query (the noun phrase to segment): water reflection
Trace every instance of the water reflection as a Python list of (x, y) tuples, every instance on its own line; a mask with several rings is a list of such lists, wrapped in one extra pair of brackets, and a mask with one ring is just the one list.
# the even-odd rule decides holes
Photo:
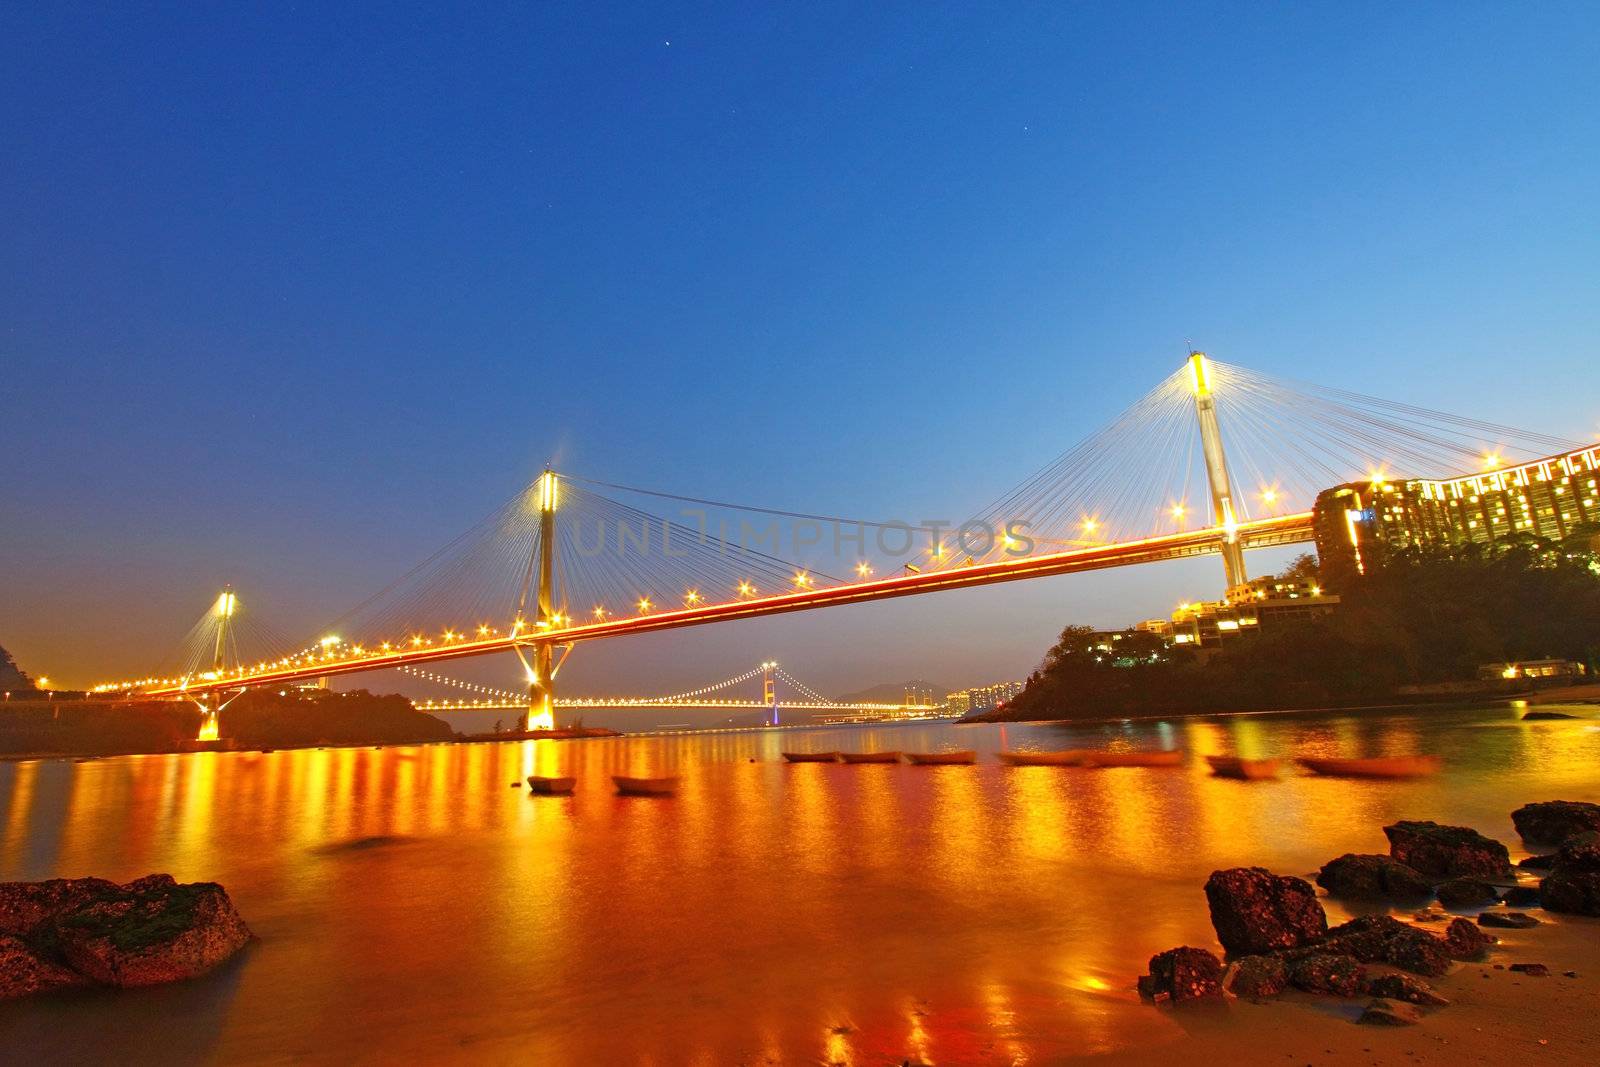
[[(1533, 798), (1595, 799), (1600, 733), (1588, 722), (1522, 723), (1508, 710), (1391, 716), (1283, 716), (1059, 727), (931, 726), (607, 740), (228, 753), (0, 764), (0, 879), (96, 874), (124, 880), (155, 870), (226, 883), (262, 940), (225, 978), (173, 990), (68, 998), (43, 1007), (0, 1004), (0, 1027), (19, 1054), (59, 1060), (85, 1048), (81, 1035), (126, 1032), (145, 1049), (175, 1048), (229, 1060), (390, 1058), (689, 1063), (814, 1059), (826, 1062), (1035, 1062), (1177, 1039), (1173, 1022), (1138, 1005), (1129, 984), (1154, 950), (1213, 940), (1199, 886), (1212, 868), (1249, 862), (1302, 873), (1343, 852), (1383, 850), (1382, 824), (1404, 816), (1466, 821), (1513, 843), (1508, 811)], [(1213, 779), (1199, 756), (1371, 755), (1437, 751), (1448, 768), (1437, 780), (1356, 783), (1287, 773), (1278, 783)], [(1194, 758), (1176, 769), (1003, 767), (991, 755), (1002, 748), (1184, 747)], [(977, 766), (786, 765), (781, 747), (819, 750), (977, 748)], [(681, 792), (667, 800), (616, 797), (610, 775), (681, 774)], [(576, 776), (573, 797), (532, 796), (517, 784), (531, 774)]]

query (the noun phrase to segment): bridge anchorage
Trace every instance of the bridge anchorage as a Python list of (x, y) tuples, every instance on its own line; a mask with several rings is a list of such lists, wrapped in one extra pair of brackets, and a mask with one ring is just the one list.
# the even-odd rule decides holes
[[(949, 523), (916, 527), (728, 503), (595, 481), (546, 469), (528, 486), (450, 544), (334, 623), (329, 634), (304, 646), (264, 634), (226, 589), (191, 633), (177, 669), (136, 681), (103, 683), (96, 691), (193, 700), (201, 709), (201, 739), (222, 737), (221, 712), (247, 687), (325, 684), (332, 676), (435, 664), (446, 660), (511, 652), (522, 666), (521, 723), (529, 731), (556, 727), (559, 708), (584, 706), (558, 698), (557, 677), (580, 642), (955, 589), (1207, 555), (1220, 555), (1229, 589), (1246, 581), (1246, 551), (1313, 541), (1313, 503), (1324, 490), (1357, 482), (1381, 486), (1405, 477), (1450, 481), (1510, 470), (1595, 470), (1595, 447), (1340, 390), (1281, 381), (1191, 351), (1181, 366), (1120, 415), (1004, 494), (951, 534)], [(854, 575), (835, 579), (817, 566), (795, 532), (792, 559), (744, 540), (745, 518), (855, 526), (859, 561), (840, 560)], [(698, 529), (623, 499), (695, 504)], [(1191, 525), (1189, 493), (1205, 480), (1203, 521)], [(739, 541), (729, 540), (726, 517), (712, 533), (710, 515), (741, 516)], [(877, 536), (879, 576), (866, 549), (867, 530)], [(886, 532), (900, 529), (906, 551), (887, 548)], [(761, 697), (774, 720), (780, 712), (770, 685)]]

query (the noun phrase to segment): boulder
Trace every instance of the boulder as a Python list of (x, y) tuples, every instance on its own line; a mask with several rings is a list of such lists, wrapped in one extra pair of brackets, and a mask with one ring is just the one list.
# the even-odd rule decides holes
[(1351, 956), (1313, 953), (1295, 960), (1289, 967), (1289, 981), (1297, 988), (1309, 992), (1344, 997), (1359, 995), (1365, 983), (1365, 969)]
[(1363, 916), (1330, 930), (1327, 938), (1313, 951), (1347, 955), (1363, 963), (1382, 962), (1429, 978), (1441, 975), (1449, 969), (1451, 956), (1447, 941), (1388, 916)]
[(1545, 877), (1540, 885), (1540, 899), (1545, 910), (1565, 913), (1600, 917), (1600, 872), (1580, 871), (1569, 871), (1558, 868)]
[(1335, 897), (1401, 900), (1424, 898), (1432, 893), (1431, 885), (1419, 872), (1389, 856), (1376, 854), (1346, 854), (1325, 864), (1316, 877), (1316, 883)]
[(1540, 925), (1540, 920), (1524, 913), (1515, 911), (1486, 911), (1479, 915), (1477, 921), (1480, 926), (1488, 928), (1523, 929)]
[(1396, 1026), (1414, 1025), (1420, 1022), (1422, 1017), (1420, 1010), (1410, 1004), (1378, 998), (1371, 1001), (1356, 1021), (1362, 1024)]
[(1521, 973), (1536, 977), (1545, 977), (1549, 975), (1549, 971), (1547, 965), (1539, 963), (1512, 963), (1508, 969), (1513, 972)]
[(1221, 995), (1222, 963), (1213, 953), (1205, 949), (1192, 947), (1179, 947), (1158, 954), (1149, 961), (1149, 974), (1139, 980), (1139, 993), (1151, 999), (1170, 999), (1174, 1002)]
[(1544, 721), (1573, 720), (1580, 717), (1569, 713), (1553, 711), (1536, 710), (1524, 713), (1521, 717), (1522, 721)]
[(1442, 878), (1469, 876), (1484, 878), (1502, 877), (1510, 871), (1509, 852), (1503, 844), (1480, 834), (1472, 828), (1442, 825), (1429, 821), (1402, 821), (1383, 828), (1390, 842), (1392, 857), (1427, 876)]
[(1512, 908), (1536, 907), (1540, 905), (1540, 897), (1537, 888), (1529, 886), (1516, 886), (1505, 891), (1501, 897), (1502, 902)]
[(1455, 878), (1438, 885), (1437, 892), (1439, 901), (1444, 906), (1454, 908), (1489, 906), (1498, 902), (1500, 898), (1496, 888), (1480, 880), (1471, 878)]
[(1474, 924), (1463, 918), (1457, 918), (1452, 921), (1447, 929), (1444, 944), (1448, 955), (1451, 959), (1463, 961), (1480, 959), (1496, 941), (1493, 937), (1484, 933)]
[(15, 936), (0, 934), (0, 1001), (88, 985), (89, 981), (83, 976), (38, 954), (26, 943)]
[(169, 875), (158, 873), (121, 886), (101, 879), (59, 879), (38, 883), (0, 884), (0, 919), (6, 926), (0, 970), (0, 986), (11, 996), (88, 984), (141, 986), (197, 976), (238, 951), (252, 937), (222, 887), (212, 883), (179, 884)]
[(1449, 1000), (1438, 993), (1428, 984), (1406, 974), (1386, 974), (1368, 978), (1364, 991), (1367, 995), (1385, 999), (1402, 1001), (1414, 1004), (1440, 1007), (1449, 1005)]
[(1245, 956), (1232, 964), (1224, 976), (1223, 989), (1237, 997), (1262, 997), (1275, 995), (1283, 991), (1289, 984), (1288, 967), (1284, 960), (1277, 956)]
[(78, 878), (74, 879), (54, 879), (38, 882), (16, 882), (0, 883), (0, 934), (18, 935), (27, 933), (38, 927), (47, 919), (119, 890), (115, 883), (100, 878)]
[(98, 982), (121, 987), (144, 986), (185, 979), (202, 974), (242, 949), (252, 936), (221, 886), (214, 883), (177, 884), (170, 875), (152, 875), (123, 886), (118, 894), (79, 906), (54, 922), (62, 953), (71, 968)]
[(1572, 836), (1585, 831), (1600, 831), (1600, 804), (1566, 801), (1546, 801), (1527, 804), (1515, 810), (1511, 816), (1517, 832), (1526, 841), (1558, 846)]
[(1311, 943), (1321, 938), (1327, 931), (1326, 916), (1312, 886), (1301, 878), (1274, 875), (1263, 868), (1236, 868), (1214, 872), (1204, 886), (1214, 928), (1227, 953), (1232, 956), (1255, 955)]
[(1584, 831), (1567, 839), (1557, 851), (1554, 869), (1566, 872), (1600, 872), (1600, 832)]

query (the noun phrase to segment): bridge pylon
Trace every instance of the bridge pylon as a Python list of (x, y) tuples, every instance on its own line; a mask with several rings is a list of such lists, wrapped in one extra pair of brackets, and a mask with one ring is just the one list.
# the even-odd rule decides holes
[(1209, 368), (1203, 352), (1192, 351), (1189, 357), (1191, 383), (1211, 497), (1213, 522), (1225, 531), (1221, 549), (1228, 588), (1244, 583), (1247, 579), (1238, 527), (1240, 517), (1236, 508), (1217, 415)]
[(518, 621), (521, 622), (530, 584), (534, 587), (536, 637), (532, 664), (524, 663), (529, 675), (529, 705), (523, 724), (524, 730), (555, 729), (555, 695), (554, 678), (556, 670), (553, 641), (537, 639), (538, 633), (555, 629), (557, 625), (553, 591), (555, 544), (555, 516), (560, 494), (558, 476), (547, 467), (536, 482), (536, 495), (540, 518), (537, 552), (531, 557), (518, 609)]
[[(226, 586), (212, 606), (211, 614), (215, 620), (215, 635), (213, 644), (212, 673), (216, 676), (222, 675), (225, 669), (231, 626), (239, 606), (237, 597), (230, 586)], [(223, 698), (222, 691), (218, 690), (197, 701), (201, 711), (201, 721), (196, 740), (203, 742), (220, 740), (220, 713), (226, 702)]]
[(763, 675), (763, 703), (768, 712), (768, 725), (775, 726), (780, 724), (779, 711), (775, 685), (775, 671), (778, 664), (774, 661), (767, 661), (762, 663)]

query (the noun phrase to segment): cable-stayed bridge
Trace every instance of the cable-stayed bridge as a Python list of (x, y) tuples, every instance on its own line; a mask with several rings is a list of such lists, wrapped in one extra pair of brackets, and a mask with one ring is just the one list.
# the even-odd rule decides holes
[(522, 662), (528, 728), (554, 724), (556, 676), (573, 648), (599, 639), (1202, 555), (1220, 555), (1228, 587), (1246, 580), (1246, 551), (1312, 541), (1312, 504), (1320, 490), (1350, 481), (1464, 476), (1573, 449), (1574, 442), (1407, 404), (1265, 376), (1196, 353), (1130, 408), (960, 524), (888, 522), (733, 503), (597, 481), (550, 470), (418, 566), (335, 621), (314, 641), (296, 647), (253, 624), (232, 592), (224, 592), (191, 631), (173, 668), (146, 679), (102, 684), (97, 690), (196, 700), (203, 710), (202, 736), (215, 736), (217, 714), (231, 694), (252, 686), (277, 685), (510, 652)]

